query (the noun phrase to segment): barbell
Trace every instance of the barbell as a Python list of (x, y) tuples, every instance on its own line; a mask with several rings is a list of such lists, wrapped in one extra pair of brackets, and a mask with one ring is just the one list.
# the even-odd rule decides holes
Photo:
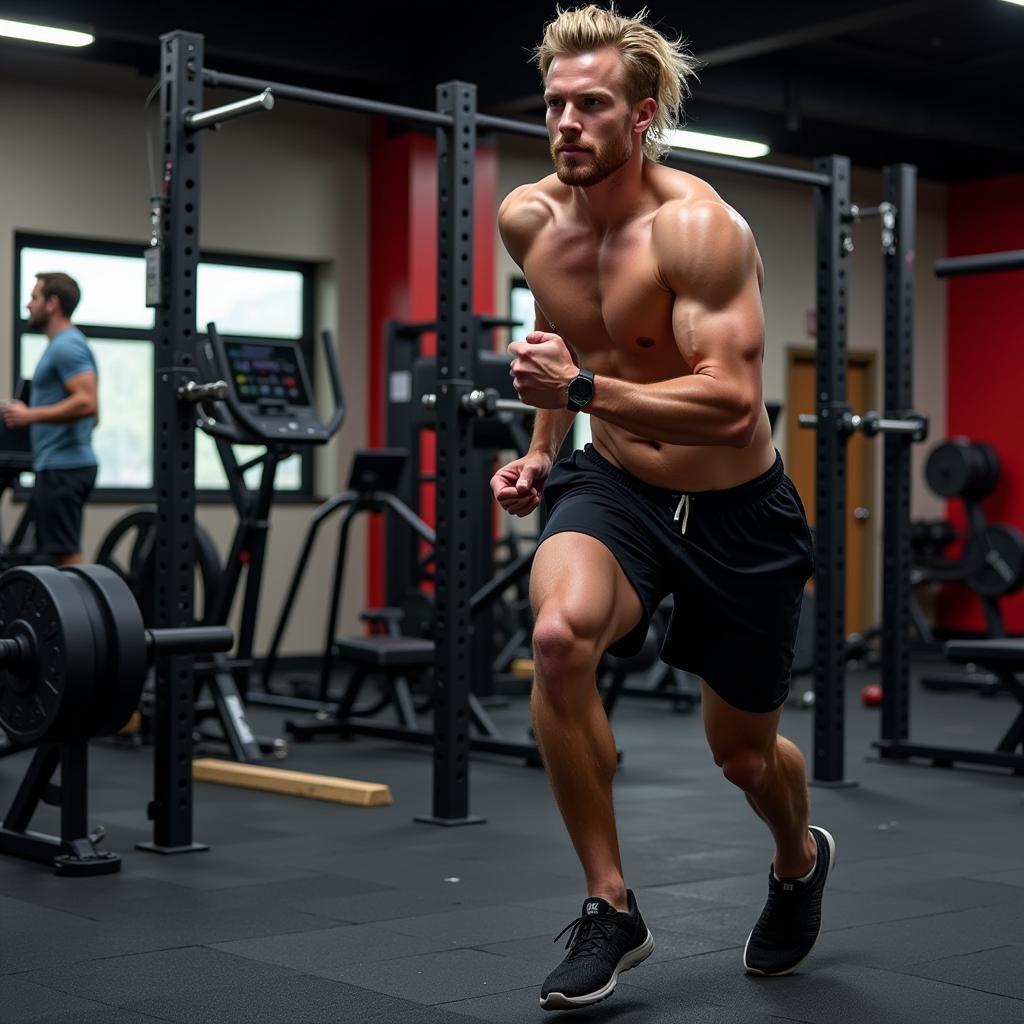
[[(918, 442), (926, 439), (928, 431), (928, 418), (922, 414), (910, 411), (897, 416), (883, 416), (875, 411), (868, 411), (862, 415), (853, 413), (849, 408), (839, 408), (833, 419), (835, 429), (844, 436), (857, 432), (872, 437), (880, 433), (904, 434), (910, 436), (911, 441)], [(799, 414), (798, 425), (803, 428), (817, 428), (820, 422), (819, 414)], [(827, 417), (827, 410), (823, 410), (823, 415)]]
[[(461, 396), (461, 406), (468, 413), (483, 417), (493, 416), (501, 412), (529, 415), (535, 415), (539, 410), (518, 400), (501, 398), (496, 388), (486, 388), (484, 389), (475, 389)], [(438, 396), (434, 393), (426, 393), (421, 396), (421, 403), (426, 408), (436, 408)]]
[(115, 733), (126, 723), (137, 706), (151, 660), (160, 655), (183, 655), (231, 650), (234, 635), (228, 627), (199, 627), (168, 629), (146, 629), (133, 594), (118, 574), (103, 566), (81, 565), (58, 569), (50, 566), (16, 567), (0, 575), (0, 726), (15, 743), (61, 742)]

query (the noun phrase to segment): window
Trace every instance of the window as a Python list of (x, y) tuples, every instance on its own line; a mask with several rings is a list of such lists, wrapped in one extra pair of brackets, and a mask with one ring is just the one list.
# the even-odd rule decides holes
[(535, 308), (533, 296), (524, 279), (513, 280), (510, 287), (509, 310), (509, 318), (517, 321), (518, 325), (510, 329), (510, 337), (511, 341), (525, 340), (526, 336), (534, 329), (535, 319)]
[[(153, 443), (154, 311), (145, 306), (145, 267), (140, 247), (20, 235), (16, 236), (15, 289), (18, 301), (15, 317), (15, 377), (30, 377), (45, 347), (46, 337), (27, 331), (26, 306), (38, 272), (65, 271), (78, 281), (83, 296), (73, 318), (89, 339), (98, 366), (100, 419), (92, 439), (99, 463), (97, 493), (149, 492), (153, 485)], [(312, 267), (301, 264), (206, 255), (199, 265), (197, 283), (197, 326), (203, 338), (208, 321), (215, 321), (221, 334), (300, 340), (312, 368)], [(196, 432), (196, 485), (200, 492), (223, 492), (227, 483), (216, 447), (208, 437)], [(280, 463), (275, 480), (277, 490), (312, 495), (312, 456), (309, 452)], [(237, 456), (243, 462), (261, 451), (257, 446), (237, 446)], [(259, 466), (245, 476), (251, 487), (258, 483)]]
[[(509, 317), (519, 322), (516, 327), (511, 328), (510, 333), (511, 341), (524, 340), (529, 333), (533, 331), (535, 323), (535, 306), (533, 296), (525, 279), (517, 278), (511, 281), (509, 295)], [(584, 413), (578, 413), (573, 424), (573, 444), (578, 450), (591, 440), (590, 416)]]

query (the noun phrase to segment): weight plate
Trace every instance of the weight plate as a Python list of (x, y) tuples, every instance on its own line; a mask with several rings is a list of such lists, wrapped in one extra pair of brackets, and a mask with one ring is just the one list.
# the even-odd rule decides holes
[(144, 625), (138, 605), (128, 586), (114, 570), (99, 565), (81, 565), (65, 569), (79, 585), (95, 629), (100, 629), (96, 636), (97, 664), (97, 687), (89, 735), (102, 736), (116, 733), (125, 725), (138, 706), (148, 667), (148, 658)]
[(983, 497), (990, 493), (994, 490), (999, 478), (1001, 467), (998, 455), (993, 447), (985, 443), (975, 442), (974, 446), (978, 453), (982, 466), (982, 478), (984, 482), (984, 489), (979, 493), (971, 496), (978, 497)]
[(926, 462), (925, 473), (928, 485), (938, 495), (949, 498), (961, 497), (978, 499), (987, 495), (995, 488), (999, 473), (999, 460), (994, 450), (987, 444), (973, 442), (963, 437), (957, 437), (938, 445), (930, 454)]
[(11, 738), (24, 743), (79, 738), (88, 735), (88, 720), (94, 697), (95, 648), (91, 620), (74, 583), (68, 576), (51, 566), (13, 568), (0, 576), (0, 637), (21, 637), (31, 652), (21, 664), (5, 666), (0, 672), (0, 725)]
[(963, 554), (966, 571), (965, 582), (982, 597), (998, 597), (1015, 592), (1024, 586), (1024, 536), (1015, 528), (1007, 524), (994, 524), (988, 526), (979, 534), (970, 539)]

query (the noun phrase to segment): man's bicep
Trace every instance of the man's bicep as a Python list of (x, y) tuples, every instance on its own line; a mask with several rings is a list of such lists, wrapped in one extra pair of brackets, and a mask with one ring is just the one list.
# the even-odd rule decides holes
[(96, 397), (97, 387), (97, 377), (95, 372), (91, 370), (79, 372), (65, 379), (64, 384), (70, 395), (82, 394), (92, 398)]
[(710, 308), (702, 303), (678, 296), (673, 307), (673, 331), (680, 353), (693, 373), (714, 373), (718, 371), (739, 375), (749, 381), (756, 378), (759, 387), (764, 339), (764, 320), (760, 294), (756, 281), (752, 281), (726, 304)]

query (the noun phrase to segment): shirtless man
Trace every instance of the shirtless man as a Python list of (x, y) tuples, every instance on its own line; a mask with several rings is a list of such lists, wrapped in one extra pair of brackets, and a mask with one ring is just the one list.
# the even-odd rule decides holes
[[(543, 984), (540, 1006), (553, 1010), (587, 1006), (611, 995), (619, 973), (649, 957), (655, 943), (623, 878), (611, 793), (617, 750), (594, 682), (604, 650), (625, 656), (639, 649), (657, 605), (671, 592), (675, 609), (661, 655), (666, 662), (701, 676), (704, 726), (714, 760), (770, 829), (775, 843), (767, 903), (744, 946), (744, 969), (755, 975), (791, 973), (809, 952), (819, 933), (822, 890), (834, 862), (835, 842), (825, 830), (809, 825), (804, 761), (796, 746), (777, 734), (782, 705), (787, 695), (801, 592), (814, 564), (803, 506), (773, 446), (761, 381), (764, 336), (761, 262), (749, 227), (703, 180), (656, 163), (665, 130), (675, 124), (694, 61), (643, 21), (592, 6), (562, 13), (547, 28), (537, 56), (544, 84), (554, 175), (512, 191), (502, 204), (498, 221), (505, 245), (528, 279), (536, 301), (536, 330), (511, 346), (515, 387), (523, 401), (539, 409), (530, 451), (494, 474), (491, 484), (496, 501), (511, 515), (528, 515), (545, 499), (550, 513), (531, 575), (535, 680), (531, 704), (535, 733), (557, 802), (585, 875), (588, 894), (580, 917), (567, 928), (569, 953)], [(593, 444), (555, 465), (559, 447), (581, 408), (591, 415)]]

